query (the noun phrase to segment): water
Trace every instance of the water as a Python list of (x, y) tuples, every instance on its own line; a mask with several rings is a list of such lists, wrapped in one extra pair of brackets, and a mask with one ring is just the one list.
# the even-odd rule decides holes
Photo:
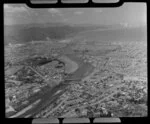
[[(41, 99), (41, 102), (37, 105), (31, 109), (29, 110), (25, 113), (17, 117), (18, 118), (22, 118), (30, 114), (32, 115), (37, 113), (41, 111), (41, 109), (42, 109), (48, 106), (57, 100), (59, 96), (65, 92), (66, 91), (66, 87), (68, 86), (70, 81), (68, 80), (66, 81), (61, 83), (55, 87), (54, 88), (46, 87), (46, 89), (43, 89), (44, 93), (39, 93), (37, 96), (37, 94), (31, 98), (33, 102), (39, 99)], [(78, 63), (79, 67), (75, 72), (68, 77), (70, 79), (82, 79), (85, 75), (86, 77), (85, 73), (87, 73), (87, 72), (92, 70), (93, 68), (90, 64), (86, 63), (83, 63), (82, 60), (81, 61), (78, 57), (71, 55), (65, 55), (68, 57), (72, 60)], [(55, 95), (56, 92), (58, 91), (61, 90), (61, 92), (59, 92), (59, 93)]]

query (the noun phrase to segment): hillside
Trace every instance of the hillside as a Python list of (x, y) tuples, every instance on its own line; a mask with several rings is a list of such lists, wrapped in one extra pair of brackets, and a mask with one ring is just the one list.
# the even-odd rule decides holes
[(25, 43), (33, 41), (44, 41), (50, 39), (51, 39), (54, 41), (65, 39), (72, 37), (81, 41), (85, 39), (91, 41), (137, 41), (146, 41), (147, 34), (146, 30), (146, 26), (136, 27), (125, 27), (118, 25), (103, 25), (105, 26), (99, 25), (89, 25), (85, 24), (79, 25), (71, 25), (60, 23), (49, 23), (47, 24), (36, 24), (20, 25), (6, 26), (4, 27), (4, 31), (5, 45), (11, 43), (13, 44), (18, 43)]
[(98, 28), (98, 30), (82, 32), (83, 33), (78, 34), (77, 38), (76, 36), (75, 38), (77, 41), (81, 41), (85, 40), (92, 41), (100, 42), (104, 42), (108, 41), (106, 42), (120, 41), (124, 42), (127, 41), (131, 42), (132, 41), (147, 41), (147, 31), (146, 26), (143, 26), (139, 27), (132, 27), (124, 28), (126, 27), (112, 28), (104, 30), (99, 30)]
[(69, 25), (57, 23), (53, 23), (51, 24), (36, 24), (22, 25), (18, 25), (8, 26), (8, 25), (4, 27), (4, 32), (5, 44), (12, 43), (24, 43), (32, 41), (35, 41), (46, 40), (47, 38), (52, 39), (58, 40), (73, 36), (78, 33), (82, 31), (94, 29), (95, 29), (99, 28), (95, 26), (83, 26)]

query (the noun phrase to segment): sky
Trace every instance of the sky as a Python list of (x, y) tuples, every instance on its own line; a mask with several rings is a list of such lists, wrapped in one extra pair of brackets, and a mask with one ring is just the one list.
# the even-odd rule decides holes
[(146, 3), (133, 3), (129, 2), (131, 3), (124, 3), (121, 7), (111, 8), (54, 8), (36, 9), (30, 8), (24, 4), (5, 4), (4, 7), (4, 24), (7, 25), (21, 24), (40, 23), (53, 23), (58, 22), (72, 24), (88, 24), (107, 25), (120, 24), (126, 26), (130, 26), (135, 25), (139, 26), (140, 25), (146, 25), (147, 16), (146, 11), (147, 13), (147, 8)]

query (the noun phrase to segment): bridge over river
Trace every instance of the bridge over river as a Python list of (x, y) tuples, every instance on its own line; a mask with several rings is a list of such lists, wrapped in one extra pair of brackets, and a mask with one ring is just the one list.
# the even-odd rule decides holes
[[(39, 112), (43, 109), (51, 104), (58, 99), (60, 95), (61, 95), (66, 91), (66, 87), (73, 81), (76, 80), (80, 80), (89, 73), (86, 72), (91, 72), (92, 69), (93, 71), (93, 67), (88, 63), (83, 63), (83, 61), (79, 58), (74, 55), (69, 55), (69, 54), (65, 56), (67, 57), (73, 61), (78, 64), (78, 68), (75, 72), (71, 73), (67, 79), (58, 85), (53, 88), (46, 86), (46, 88), (41, 89), (41, 92), (43, 91), (43, 93), (40, 93), (37, 94), (31, 98), (30, 98), (32, 102), (31, 104), (22, 110), (18, 112), (11, 116), (8, 117), (11, 118), (23, 118), (27, 116), (28, 117), (34, 117), (32, 116)], [(32, 108), (31, 105), (33, 102), (34, 106)], [(58, 93), (56, 92), (61, 91)], [(38, 101), (37, 103), (35, 102)], [(37, 104), (34, 104), (35, 103)], [(28, 107), (30, 108), (27, 108)]]

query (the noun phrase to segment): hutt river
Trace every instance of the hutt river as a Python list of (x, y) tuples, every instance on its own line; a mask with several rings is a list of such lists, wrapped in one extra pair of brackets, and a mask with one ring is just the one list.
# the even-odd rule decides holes
[[(64, 81), (63, 81), (58, 85), (52, 88), (51, 88), (47, 86), (42, 89), (41, 90), (40, 92), (29, 98), (30, 104), (27, 106), (29, 109), (24, 110), (24, 108), (23, 108), (13, 115), (9, 116), (9, 118), (17, 118), (32, 117), (46, 107), (47, 107), (59, 98), (59, 96), (63, 94), (66, 90), (66, 88), (69, 84), (72, 81), (70, 80), (66, 80)], [(76, 79), (80, 80), (87, 75), (93, 70), (93, 68), (89, 63), (85, 63), (79, 58), (76, 55), (68, 54), (64, 56), (68, 57), (67, 58), (73, 61), (77, 64), (78, 64), (78, 68), (70, 75), (69, 75), (68, 79)], [(34, 103), (36, 104), (32, 107), (28, 107), (31, 103), (32, 104)], [(23, 111), (22, 113), (20, 112)], [(37, 104), (36, 102), (37, 100)]]

